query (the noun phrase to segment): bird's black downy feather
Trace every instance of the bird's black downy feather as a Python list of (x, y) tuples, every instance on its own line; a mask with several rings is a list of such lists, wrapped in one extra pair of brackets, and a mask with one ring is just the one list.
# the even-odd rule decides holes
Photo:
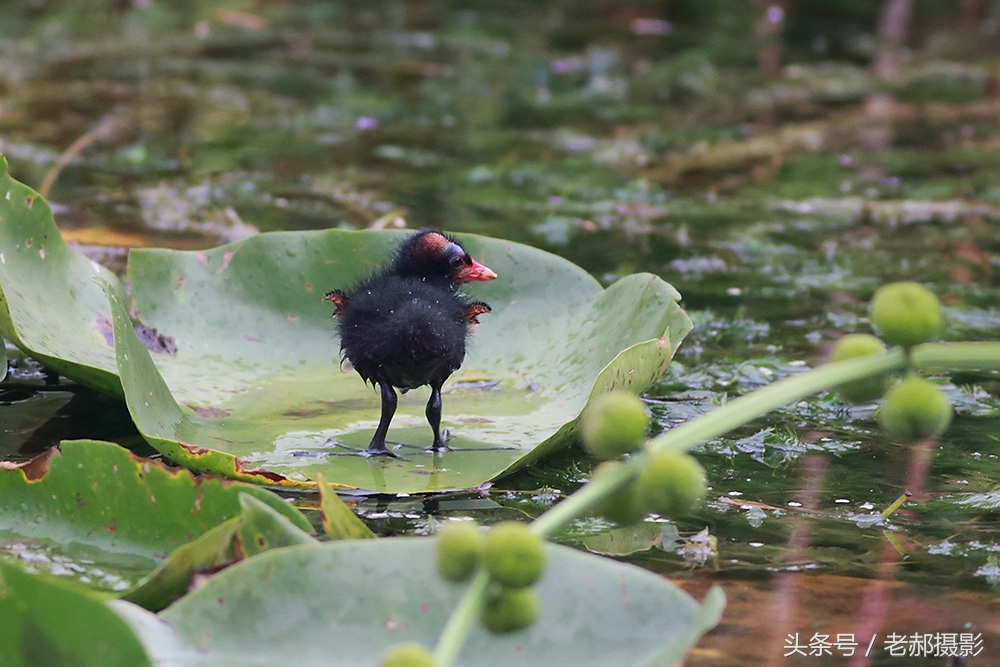
[(462, 365), (466, 351), (466, 340), (481, 314), (490, 312), (489, 305), (481, 301), (470, 302), (456, 290), (462, 282), (492, 280), (497, 274), (474, 261), (455, 239), (437, 230), (424, 230), (404, 240), (388, 266), (350, 290), (332, 290), (325, 295), (335, 306), (342, 357), (350, 362), (363, 379), (382, 390), (382, 418), (365, 454), (388, 454), (384, 440), (396, 405), (395, 388), (404, 392), (428, 384), (432, 393), (427, 405), (426, 414), (434, 435), (434, 448), (441, 450), (447, 447), (439, 432), (441, 404), (441, 387), (448, 377)]

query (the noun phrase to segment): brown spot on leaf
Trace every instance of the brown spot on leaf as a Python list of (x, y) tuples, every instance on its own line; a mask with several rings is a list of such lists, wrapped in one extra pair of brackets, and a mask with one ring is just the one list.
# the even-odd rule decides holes
[[(172, 337), (159, 333), (156, 328), (139, 323), (134, 325), (134, 329), (144, 346), (153, 353), (174, 355), (177, 350), (175, 341)], [(95, 321), (95, 329), (102, 335), (109, 346), (114, 346), (114, 332), (112, 322), (105, 316), (99, 313)]]
[(295, 322), (300, 320), (302, 318), (298, 315), (292, 314), (286, 314), (286, 319), (291, 322)]
[(293, 408), (283, 412), (281, 416), (293, 418), (301, 418), (301, 419), (321, 416), (327, 413), (328, 409), (320, 408), (309, 409), (305, 408)]
[[(303, 483), (295, 482), (280, 474), (257, 468), (246, 468), (247, 461), (235, 458), (234, 465), (234, 477), (242, 481), (249, 481), (253, 483), (285, 486), (302, 487)], [(213, 452), (209, 449), (183, 443), (177, 443), (194, 457), (203, 457)], [(200, 511), (201, 493), (199, 484), (195, 510)]]
[(85, 502), (82, 496), (79, 492), (76, 492), (75, 495), (76, 502), (77, 502), (79, 506), (85, 506)]
[(289, 481), (287, 477), (261, 468), (254, 468), (250, 469), (244, 468), (246, 462), (240, 459), (236, 459), (236, 470), (238, 474), (253, 477), (259, 477), (261, 482), (265, 483), (280, 484), (286, 483)]
[(95, 320), (95, 329), (102, 335), (109, 346), (113, 346), (114, 344), (113, 327), (110, 321), (102, 315), (100, 313)]
[(29, 196), (25, 199), (28, 208), (30, 211), (33, 207), (34, 201), (35, 201), (35, 197)]
[(111, 518), (109, 525), (104, 529), (109, 533), (113, 533), (117, 531), (116, 522), (114, 518)]
[(208, 453), (210, 450), (206, 448), (187, 444), (183, 443), (178, 443), (181, 447), (188, 451), (191, 454), (195, 456), (202, 456)]
[(184, 404), (193, 411), (200, 417), (207, 419), (223, 419), (229, 417), (231, 413), (231, 411), (211, 406), (196, 406), (188, 404)]
[(30, 248), (33, 244), (33, 238), (29, 237), (25, 240), (25, 246), (26, 248)]
[(247, 558), (246, 550), (245, 550), (240, 532), (238, 530), (234, 532), (230, 541), (230, 550), (232, 558), (232, 562), (237, 562)]
[(158, 332), (156, 328), (141, 324), (135, 324), (134, 329), (145, 347), (152, 352), (162, 354), (174, 355), (177, 350), (176, 344), (174, 338)]
[(0, 470), (20, 470), (28, 481), (36, 481), (42, 479), (48, 472), (51, 458), (59, 450), (55, 447), (51, 447), (28, 461), (18, 463), (14, 463), (7, 461), (0, 461)]

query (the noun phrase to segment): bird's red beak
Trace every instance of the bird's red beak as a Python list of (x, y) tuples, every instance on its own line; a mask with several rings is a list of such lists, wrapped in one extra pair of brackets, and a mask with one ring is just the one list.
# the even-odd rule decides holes
[(497, 278), (497, 274), (489, 268), (473, 259), (470, 264), (467, 265), (459, 271), (456, 277), (458, 282), (489, 281)]

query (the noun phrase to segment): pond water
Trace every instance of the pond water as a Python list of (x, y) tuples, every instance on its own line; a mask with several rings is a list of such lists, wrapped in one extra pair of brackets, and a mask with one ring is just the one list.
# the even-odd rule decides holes
[[(90, 2), (29, 4), (0, 8), (0, 146), (14, 177), (48, 194), (63, 233), (96, 259), (120, 270), (126, 246), (204, 248), (269, 230), (431, 225), (517, 240), (566, 256), (607, 284), (631, 272), (652, 271), (677, 287), (695, 324), (670, 369), (646, 396), (660, 431), (704, 413), (732, 397), (816, 365), (843, 333), (869, 330), (865, 305), (877, 285), (913, 279), (936, 289), (946, 305), (946, 340), (1000, 339), (1000, 132), (995, 40), (986, 39), (987, 16), (941, 3), (917, 3), (909, 58), (895, 80), (880, 80), (870, 69), (877, 11), (847, 3), (840, 15), (804, 9), (785, 18), (783, 66), (769, 73), (757, 66), (769, 44), (757, 4), (604, 2), (386, 3), (241, 3)], [(983, 636), (986, 655), (1000, 655), (996, 607), (1000, 568), (996, 483), (1000, 473), (1000, 376), (972, 372), (940, 379), (958, 415), (933, 452), (926, 479), (911, 471), (920, 453), (890, 441), (874, 426), (874, 406), (849, 407), (830, 394), (802, 401), (696, 449), (711, 484), (708, 503), (693, 516), (670, 524), (650, 523), (604, 540), (608, 525), (581, 521), (559, 539), (626, 558), (677, 581), (699, 597), (715, 581), (730, 597), (723, 624), (701, 642), (688, 664), (702, 666), (779, 664), (789, 633), (854, 636), (863, 650), (874, 633), (879, 640), (871, 664), (943, 664), (943, 660), (894, 659), (883, 647), (890, 634), (969, 632)], [(18, 460), (68, 437), (108, 438), (150, 455), (120, 403), (55, 377), (13, 352), (12, 374), (0, 387), (0, 456)], [(487, 497), (460, 495), (407, 501), (363, 500), (359, 511), (382, 534), (426, 533), (429, 515), (473, 514), (482, 521), (537, 514), (586, 480), (594, 462), (572, 449), (494, 486)], [(789, 664), (847, 664), (846, 652), (792, 659)], [(918, 493), (888, 519), (879, 514), (905, 491)]]

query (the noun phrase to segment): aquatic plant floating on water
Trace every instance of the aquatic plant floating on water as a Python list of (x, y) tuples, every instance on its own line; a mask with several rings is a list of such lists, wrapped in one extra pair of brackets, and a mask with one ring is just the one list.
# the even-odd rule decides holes
[(456, 237), (472, 257), (493, 269), (501, 278), (477, 285), (475, 296), (493, 307), (470, 342), (463, 368), (441, 387), (448, 409), (441, 423), (451, 434), (449, 453), (428, 452), (424, 389), (400, 397), (388, 440), (402, 445), (395, 459), (337, 455), (367, 446), (378, 421), (379, 396), (337, 365), (337, 340), (324, 290), (356, 284), (380, 268), (409, 232), (394, 230), (354, 232), (338, 230), (265, 234), (202, 252), (132, 249), (127, 270), (128, 293), (117, 277), (63, 242), (44, 199), (10, 177), (3, 162), (0, 177), (0, 251), (1, 333), (28, 354), (76, 381), (123, 396), (140, 433), (166, 457), (191, 469), (274, 486), (312, 486), (318, 472), (333, 484), (390, 492), (415, 492), (474, 487), (515, 470), (576, 441), (579, 416), (590, 399), (615, 388), (637, 393), (656, 382), (691, 325), (673, 288), (652, 274), (630, 274), (605, 289), (581, 268), (543, 251), (503, 240), (465, 235)]

